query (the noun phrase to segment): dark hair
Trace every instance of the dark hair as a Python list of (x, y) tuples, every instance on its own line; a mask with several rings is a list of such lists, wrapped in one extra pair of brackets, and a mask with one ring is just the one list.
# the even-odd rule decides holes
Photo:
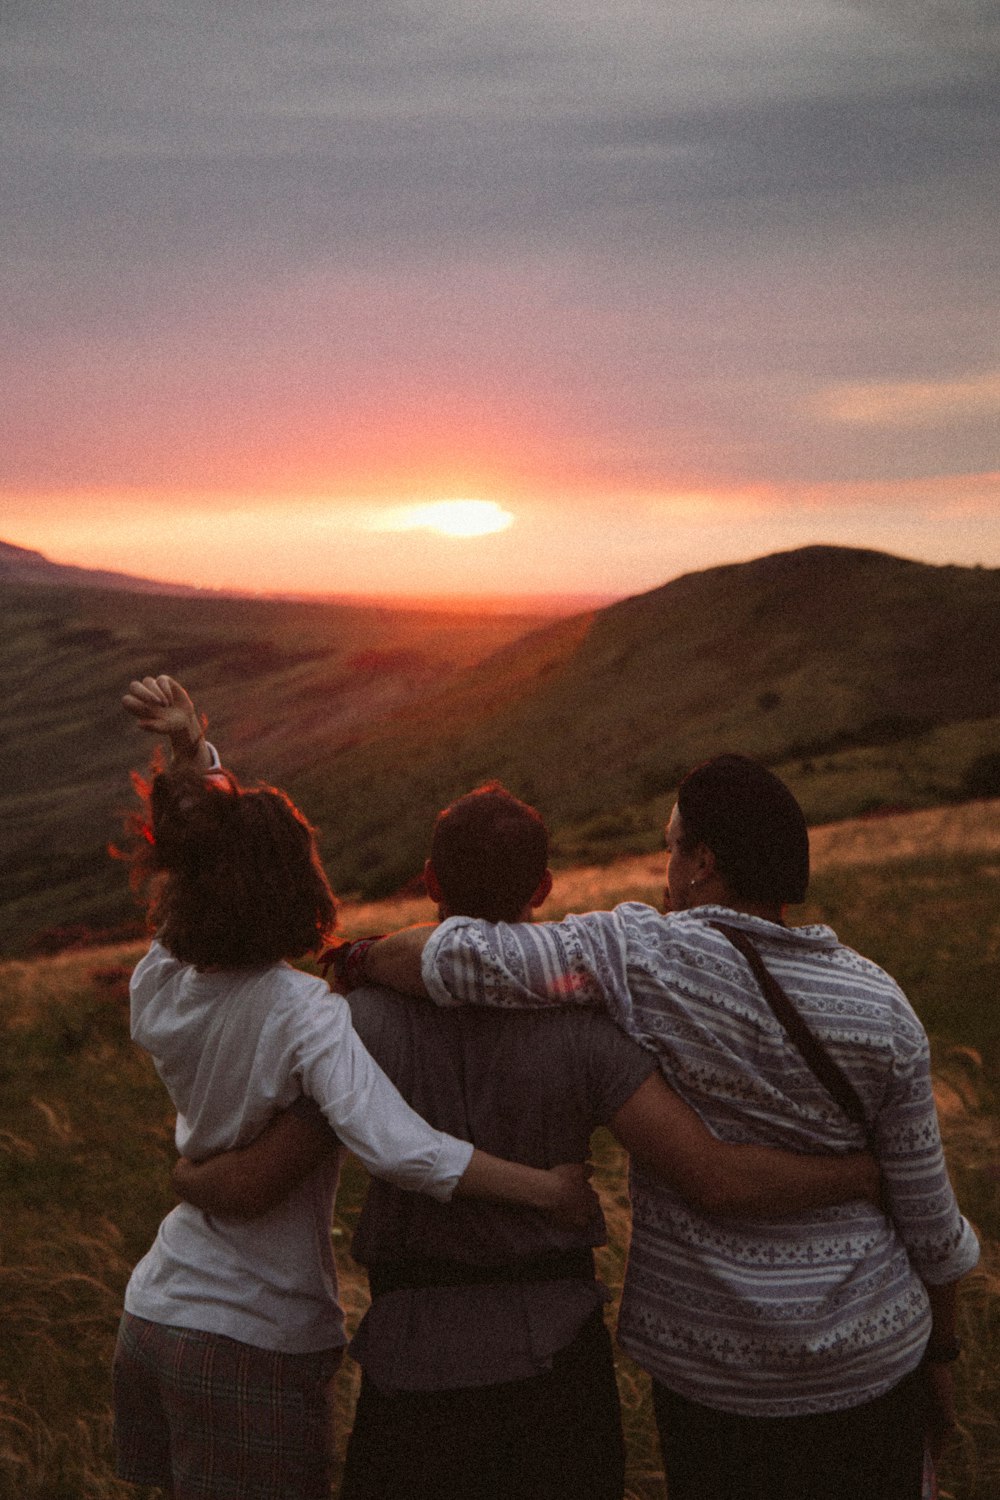
[(782, 904), (803, 902), (809, 882), (809, 847), (806, 820), (794, 796), (779, 778), (756, 761), (740, 755), (724, 753), (691, 770), (679, 785), (677, 803), (682, 833), (681, 846), (688, 852), (701, 842), (714, 854), (718, 871), (734, 895), (743, 899)]
[(536, 810), (518, 799), (495, 780), (458, 799), (439, 814), (433, 830), (430, 859), (447, 906), (453, 914), (478, 917), (493, 921), (516, 921), (543, 879), (548, 861), (548, 836), (545, 824)]
[(148, 809), (148, 821), (132, 819), (133, 832), (139, 835), (131, 855), (133, 887), (150, 890), (147, 907), (150, 921), (173, 956), (199, 967), (239, 968), (261, 966), (311, 953), (329, 940), (336, 922), (336, 901), (318, 858), (314, 830), (283, 791), (264, 785), (243, 789), (232, 776), (207, 778), (191, 767), (157, 773), (149, 785), (136, 778), (136, 785)]

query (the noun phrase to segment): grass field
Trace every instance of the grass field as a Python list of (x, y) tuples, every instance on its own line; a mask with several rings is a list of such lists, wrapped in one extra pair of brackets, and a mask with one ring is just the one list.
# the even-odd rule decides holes
[[(125, 1281), (171, 1201), (166, 1175), (173, 1157), (171, 1112), (149, 1062), (127, 1041), (127, 978), (138, 949), (122, 946), (0, 966), (0, 1193), (4, 1207), (0, 1247), (0, 1500), (110, 1500), (138, 1493), (113, 1479), (109, 1464), (108, 1365)], [(992, 1500), (1000, 1491), (1000, 1383), (993, 1357), (1000, 1331), (1000, 1106), (994, 1087), (1000, 1042), (994, 991), (1000, 936), (1000, 821), (996, 804), (982, 803), (957, 828), (954, 808), (922, 821), (888, 820), (817, 832), (814, 891), (803, 920), (830, 919), (844, 938), (887, 965), (906, 986), (934, 1041), (937, 1092), (950, 1162), (961, 1200), (984, 1238), (984, 1262), (967, 1283), (962, 1312), (967, 1350), (959, 1371), (962, 1434), (942, 1473), (942, 1492), (950, 1500)], [(663, 860), (651, 857), (560, 876), (552, 911), (600, 906), (628, 897), (659, 900)], [(644, 1378), (623, 1358), (619, 1373), (629, 1441), (628, 1494), (635, 1500), (664, 1500)], [(602, 1255), (602, 1272), (615, 1289), (620, 1283), (628, 1219), (622, 1160), (612, 1141), (597, 1138), (598, 1183), (611, 1223), (612, 1243)], [(347, 1171), (334, 1227), (344, 1300), (353, 1322), (364, 1308), (364, 1291), (345, 1249), (363, 1188), (361, 1172)], [(345, 910), (347, 931), (372, 931), (432, 916), (426, 902)], [(346, 1364), (336, 1387), (341, 1444), (350, 1419), (356, 1373)]]

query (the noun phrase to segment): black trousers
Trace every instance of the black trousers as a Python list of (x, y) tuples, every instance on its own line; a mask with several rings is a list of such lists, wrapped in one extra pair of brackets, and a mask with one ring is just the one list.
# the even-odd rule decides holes
[(621, 1500), (624, 1488), (624, 1443), (610, 1338), (599, 1309), (569, 1346), (555, 1354), (552, 1369), (529, 1379), (476, 1388), (386, 1394), (363, 1377), (349, 1445), (340, 1500)]
[(923, 1378), (919, 1369), (882, 1397), (861, 1406), (819, 1415), (787, 1418), (753, 1418), (711, 1409), (686, 1400), (654, 1381), (652, 1394), (670, 1500), (920, 1500), (924, 1442)]

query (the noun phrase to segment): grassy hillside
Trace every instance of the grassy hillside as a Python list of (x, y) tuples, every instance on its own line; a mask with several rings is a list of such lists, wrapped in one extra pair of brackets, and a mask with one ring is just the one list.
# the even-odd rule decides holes
[(301, 778), (300, 793), (333, 836), (325, 851), (336, 882), (346, 890), (389, 891), (419, 868), (431, 811), (481, 780), (496, 776), (540, 808), (556, 832), (557, 854), (567, 862), (649, 847), (658, 840), (673, 789), (682, 772), (707, 755), (728, 747), (759, 756), (789, 778), (813, 822), (829, 820), (881, 805), (925, 806), (960, 795), (970, 767), (1000, 751), (1000, 571), (925, 566), (869, 552), (817, 547), (687, 576), (657, 590), (538, 632), (467, 673), (433, 699), (415, 703), (353, 745), (322, 759)]
[(377, 897), (398, 889), (419, 874), (434, 813), (451, 798), (494, 776), (540, 807), (555, 833), (555, 861), (569, 865), (657, 847), (676, 781), (688, 766), (722, 748), (761, 756), (787, 777), (814, 823), (886, 806), (917, 807), (1000, 790), (1000, 571), (926, 565), (853, 549), (814, 547), (691, 575), (605, 609), (547, 623), (505, 616), (465, 617), (222, 598), (184, 599), (65, 589), (7, 589), (3, 597), (4, 658), (0, 671), (0, 731), (8, 743), (11, 774), (0, 792), (5, 857), (0, 865), (0, 947), (10, 954), (40, 930), (80, 922), (103, 927), (129, 914), (124, 878), (102, 856), (124, 794), (126, 767), (140, 764), (148, 748), (121, 717), (117, 698), (130, 677), (164, 669), (186, 681), (211, 717), (211, 729), (234, 770), (285, 784), (322, 830), (324, 857), (338, 891)]
[(0, 738), (4, 745), (4, 776), (0, 791), (0, 952), (10, 953), (41, 930), (80, 923), (103, 927), (134, 917), (122, 871), (106, 858), (106, 845), (120, 830), (118, 811), (128, 800), (127, 769), (144, 765), (152, 747), (120, 708), (120, 698), (131, 677), (166, 671), (183, 679), (211, 711), (213, 726), (234, 765), (246, 773), (283, 781), (345, 743), (374, 717), (390, 712), (415, 694), (433, 693), (459, 672), (538, 622), (532, 617), (484, 616), (202, 596), (189, 598), (43, 586), (6, 586), (0, 596)]
[[(4, 1205), (0, 1280), (0, 1500), (124, 1500), (135, 1492), (113, 1479), (110, 1466), (109, 1362), (125, 1281), (171, 1201), (166, 1175), (173, 1157), (170, 1107), (150, 1064), (127, 1042), (126, 979), (140, 947), (121, 947), (0, 966), (0, 1196)], [(1000, 1328), (1000, 1116), (995, 1080), (1000, 1054), (994, 979), (1000, 950), (1000, 870), (995, 803), (964, 816), (965, 841), (947, 816), (915, 822), (907, 851), (906, 819), (827, 832), (816, 839), (818, 876), (803, 920), (832, 919), (844, 939), (879, 958), (901, 978), (933, 1037), (937, 1094), (950, 1164), (961, 1202), (980, 1232), (984, 1248), (982, 1266), (964, 1284), (962, 1319), (966, 1350), (958, 1369), (960, 1436), (942, 1471), (942, 1500), (993, 1500), (1000, 1490), (1000, 1380), (994, 1355)], [(665, 1500), (646, 1379), (626, 1358), (617, 1359), (629, 1448), (628, 1500)], [(662, 859), (609, 869), (607, 886), (595, 870), (562, 876), (556, 909), (598, 906), (626, 897), (649, 898), (662, 883)], [(606, 1138), (597, 1137), (598, 1185), (608, 1212), (612, 1241), (601, 1255), (601, 1273), (617, 1293), (629, 1228), (622, 1156)], [(365, 1308), (364, 1286), (346, 1251), (363, 1183), (355, 1169), (345, 1174), (334, 1231), (344, 1301), (352, 1328)], [(336, 1386), (341, 1453), (352, 1413), (358, 1370), (346, 1361)], [(403, 914), (396, 906), (346, 912), (349, 929), (384, 930)], [(943, 854), (913, 855), (929, 836), (946, 846)], [(888, 841), (894, 858), (881, 863), (879, 850)]]

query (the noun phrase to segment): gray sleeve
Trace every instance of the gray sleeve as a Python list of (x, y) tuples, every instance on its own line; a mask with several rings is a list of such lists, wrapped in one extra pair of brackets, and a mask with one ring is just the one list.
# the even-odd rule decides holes
[(641, 1047), (605, 1016), (592, 1014), (578, 1016), (578, 1023), (589, 1025), (589, 1069), (596, 1122), (606, 1126), (638, 1089), (658, 1068), (658, 1060), (651, 1052)]

